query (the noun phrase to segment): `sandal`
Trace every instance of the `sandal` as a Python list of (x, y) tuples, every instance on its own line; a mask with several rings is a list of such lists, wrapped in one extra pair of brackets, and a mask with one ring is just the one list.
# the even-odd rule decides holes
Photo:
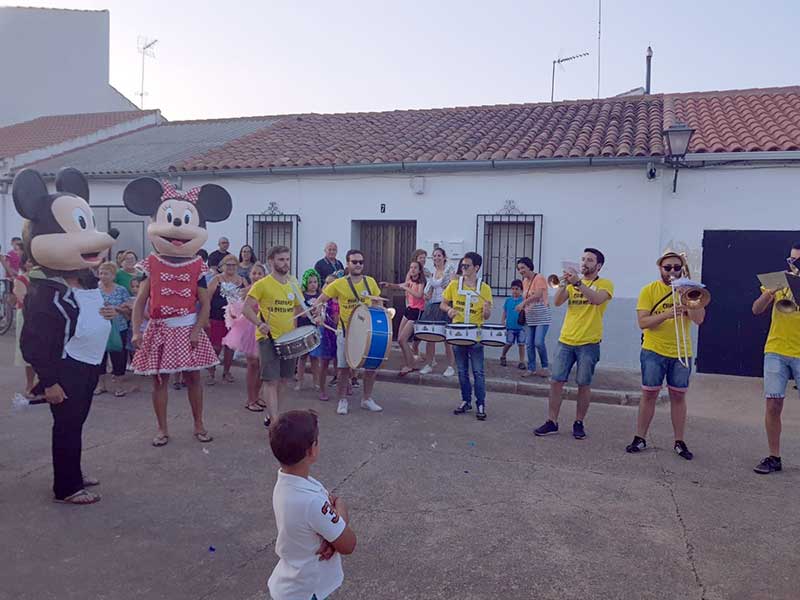
[(260, 399), (256, 401), (256, 403), (257, 405), (263, 408), (267, 408), (267, 404), (262, 400)]
[(213, 437), (206, 431), (197, 432), (193, 434), (196, 440), (202, 443), (207, 443), (212, 441)]
[(96, 486), (100, 484), (100, 482), (98, 479), (91, 477), (86, 477), (86, 475), (83, 479), (83, 484), (85, 488), (87, 487), (91, 487)]
[(215, 386), (216, 384), (216, 379), (213, 377), (209, 377), (206, 381), (206, 386)]
[(244, 407), (248, 410), (252, 412), (263, 412), (264, 410), (265, 409), (257, 404), (248, 404)]
[(229, 373), (223, 373), (222, 376), (222, 380), (227, 383), (234, 383), (235, 381), (232, 375), (228, 372)]
[(95, 395), (99, 395), (103, 394), (107, 392), (107, 389), (104, 387), (99, 387), (95, 389), (93, 394)]
[(151, 444), (155, 447), (159, 447), (164, 446), (168, 443), (169, 439), (168, 435), (162, 433), (158, 433), (153, 439)]
[(118, 398), (126, 396), (127, 392), (122, 388), (118, 388), (118, 389), (114, 391), (113, 395)]
[(416, 370), (417, 369), (405, 367), (399, 371), (398, 374), (401, 378), (407, 375)]
[(98, 495), (83, 489), (63, 499), (54, 498), (54, 502), (63, 504), (82, 505), (86, 505), (93, 504), (100, 501), (101, 497)]

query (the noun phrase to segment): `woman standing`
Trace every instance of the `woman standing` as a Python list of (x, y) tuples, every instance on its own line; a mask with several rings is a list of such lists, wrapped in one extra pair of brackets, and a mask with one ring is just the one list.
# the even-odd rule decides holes
[[(98, 395), (110, 390), (116, 397), (123, 397), (126, 393), (120, 379), (125, 376), (127, 365), (127, 352), (126, 345), (128, 337), (128, 320), (131, 314), (130, 295), (127, 289), (114, 281), (118, 270), (115, 264), (109, 261), (101, 264), (98, 270), (98, 284), (105, 306), (114, 309), (115, 314), (112, 320), (112, 327), (118, 331), (121, 342), (119, 349), (107, 350), (101, 363), (101, 374), (94, 394)], [(111, 386), (107, 385), (108, 376), (106, 372), (109, 357), (112, 365)]]
[[(261, 386), (259, 352), (255, 334), (255, 325), (243, 316), (241, 311), (244, 304), (244, 299), (229, 301), (225, 314), (226, 325), (228, 325), (229, 331), (222, 339), (222, 344), (228, 348), (245, 354), (247, 363), (247, 402), (244, 408), (253, 412), (263, 412), (265, 405), (260, 399), (259, 395)], [(257, 263), (252, 266), (248, 275), (251, 282), (254, 283), (266, 276), (266, 271), (263, 265)], [(243, 291), (243, 296), (249, 291), (249, 287)]]
[[(452, 265), (448, 263), (446, 253), (443, 248), (436, 248), (433, 252), (433, 259), (434, 269), (426, 284), (425, 291), (426, 308), (420, 320), (439, 322), (449, 322), (449, 318), (440, 308), (444, 291), (451, 280), (455, 275), (455, 270)], [(435, 363), (435, 356), (436, 342), (426, 342), (426, 348), (425, 363), (420, 372), (425, 375), (431, 372)], [(445, 351), (448, 366), (442, 374), (446, 377), (452, 377), (455, 373), (454, 365), (455, 363), (452, 345), (444, 343)]]
[[(526, 325), (528, 329), (527, 342), (527, 369), (521, 376), (526, 377), (532, 375), (546, 377), (550, 375), (545, 339), (551, 320), (549, 305), (547, 282), (544, 276), (535, 272), (532, 260), (526, 256), (517, 260), (517, 270), (523, 281), (523, 301), (515, 308), (519, 312), (524, 312)], [(536, 369), (536, 357), (537, 351), (541, 365), (540, 369)]]
[(399, 372), (399, 376), (404, 376), (416, 369), (415, 358), (411, 350), (409, 339), (413, 333), (415, 323), (419, 318), (425, 306), (424, 291), (426, 280), (421, 262), (414, 261), (410, 263), (405, 282), (401, 284), (380, 283), (380, 288), (389, 288), (402, 289), (405, 293), (406, 306), (398, 335), (398, 342), (403, 353), (405, 365)]
[(131, 282), (134, 279), (140, 279), (142, 274), (136, 267), (138, 260), (136, 253), (130, 250), (125, 251), (121, 257), (121, 264), (115, 276), (115, 283), (116, 283), (124, 287), (130, 292), (132, 291)]
[[(209, 331), (208, 336), (215, 353), (219, 356), (220, 352), (223, 352), (223, 369), (222, 380), (231, 384), (234, 380), (230, 372), (234, 351), (228, 347), (223, 347), (223, 339), (228, 333), (225, 321), (225, 308), (229, 301), (238, 300), (244, 297), (243, 291), (247, 284), (246, 280), (238, 274), (239, 262), (235, 256), (228, 254), (220, 262), (221, 273), (215, 276), (208, 285), (208, 293), (210, 297)], [(216, 367), (210, 367), (207, 385), (216, 385), (215, 375)]]
[(256, 263), (255, 253), (250, 245), (245, 245), (240, 248), (238, 259), (239, 263), (237, 271), (238, 275), (249, 281), (249, 275), (251, 270)]

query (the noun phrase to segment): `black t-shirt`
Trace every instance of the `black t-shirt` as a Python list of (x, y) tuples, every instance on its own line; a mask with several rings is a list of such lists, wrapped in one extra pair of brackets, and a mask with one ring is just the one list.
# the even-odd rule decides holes
[(337, 259), (334, 264), (330, 262), (324, 257), (316, 263), (314, 268), (321, 276), (320, 286), (323, 286), (326, 278), (330, 275), (337, 271), (342, 271), (344, 268), (343, 264)]
[(222, 252), (219, 250), (215, 250), (209, 255), (208, 260), (208, 266), (213, 268), (217, 268), (222, 259), (226, 256), (230, 254), (230, 252)]

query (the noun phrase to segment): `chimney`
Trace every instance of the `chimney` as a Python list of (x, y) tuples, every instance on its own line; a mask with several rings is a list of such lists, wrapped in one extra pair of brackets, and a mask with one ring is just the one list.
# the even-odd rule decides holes
[(649, 45), (646, 52), (646, 75), (645, 94), (649, 95), (651, 92), (651, 64), (653, 53), (652, 49)]

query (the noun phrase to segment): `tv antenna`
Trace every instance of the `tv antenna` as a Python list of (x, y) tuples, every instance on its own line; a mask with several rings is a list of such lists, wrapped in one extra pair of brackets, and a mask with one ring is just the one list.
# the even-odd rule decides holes
[(562, 64), (571, 61), (584, 57), (589, 56), (589, 52), (584, 52), (579, 54), (553, 60), (552, 74), (551, 83), (551, 102), (555, 101), (554, 100), (554, 85), (555, 79), (556, 65), (558, 65), (561, 70), (564, 70)]
[(145, 61), (146, 57), (155, 58), (154, 48), (158, 41), (157, 39), (149, 40), (147, 37), (139, 36), (137, 42), (138, 51), (142, 54), (141, 79), (141, 84), (140, 91), (138, 95), (140, 98), (140, 108), (144, 110), (144, 97), (147, 95), (144, 89), (144, 83)]

